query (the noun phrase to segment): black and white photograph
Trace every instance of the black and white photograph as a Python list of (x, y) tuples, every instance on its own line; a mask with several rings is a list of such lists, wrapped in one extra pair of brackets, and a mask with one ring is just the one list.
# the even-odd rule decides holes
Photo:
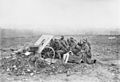
[(120, 0), (0, 0), (0, 82), (120, 82)]

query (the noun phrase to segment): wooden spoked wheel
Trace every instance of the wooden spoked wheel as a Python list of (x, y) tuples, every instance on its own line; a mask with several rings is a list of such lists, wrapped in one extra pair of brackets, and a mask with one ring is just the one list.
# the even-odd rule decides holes
[(41, 57), (45, 59), (48, 58), (54, 59), (55, 55), (55, 52), (53, 48), (51, 47), (46, 47), (42, 50), (41, 55)]

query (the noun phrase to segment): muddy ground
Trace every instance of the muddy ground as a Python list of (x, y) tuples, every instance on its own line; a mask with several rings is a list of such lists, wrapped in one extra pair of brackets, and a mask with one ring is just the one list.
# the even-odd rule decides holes
[[(79, 36), (75, 35), (77, 36), (72, 36), (78, 40), (85, 37), (89, 39), (87, 40), (90, 41), (92, 49), (92, 51), (93, 59), (97, 59), (98, 61), (97, 63), (92, 65), (82, 64), (76, 64), (73, 69), (74, 70), (70, 70), (70, 74), (68, 76), (67, 73), (52, 74), (48, 74), (50, 75), (44, 73), (44, 74), (29, 75), (19, 76), (9, 75), (1, 69), (0, 70), (0, 82), (35, 82), (70, 82), (120, 82), (120, 36), (113, 36), (117, 38), (113, 39), (110, 39), (108, 38), (112, 36), (105, 35), (89, 36)], [(40, 36), (35, 36), (31, 37), (32, 36), (28, 37), (2, 37), (1, 42), (0, 48), (7, 50), (8, 49), (9, 51), (9, 48), (19, 48), (26, 44), (30, 43), (34, 43), (39, 37)], [(1, 58), (6, 56), (10, 54), (7, 52), (2, 52), (1, 50)], [(68, 37), (70, 36), (65, 36)]]

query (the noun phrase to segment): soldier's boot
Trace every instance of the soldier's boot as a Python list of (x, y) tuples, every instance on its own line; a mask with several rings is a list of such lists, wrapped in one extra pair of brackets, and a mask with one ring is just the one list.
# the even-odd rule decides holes
[(90, 60), (92, 59), (88, 57), (84, 54), (82, 58), (81, 64), (82, 63), (92, 64), (96, 63), (96, 60)]
[(88, 64), (92, 64), (96, 63), (96, 62), (95, 58), (94, 60), (91, 60), (91, 58), (86, 58), (86, 63)]

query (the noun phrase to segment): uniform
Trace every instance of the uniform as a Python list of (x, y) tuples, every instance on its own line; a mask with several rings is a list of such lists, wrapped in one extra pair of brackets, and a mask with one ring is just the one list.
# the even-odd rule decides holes
[(82, 58), (83, 62), (90, 64), (95, 63), (95, 60), (91, 60), (92, 56), (91, 51), (91, 47), (89, 42), (85, 41), (84, 41), (82, 45), (82, 49), (81, 50), (82, 54)]

